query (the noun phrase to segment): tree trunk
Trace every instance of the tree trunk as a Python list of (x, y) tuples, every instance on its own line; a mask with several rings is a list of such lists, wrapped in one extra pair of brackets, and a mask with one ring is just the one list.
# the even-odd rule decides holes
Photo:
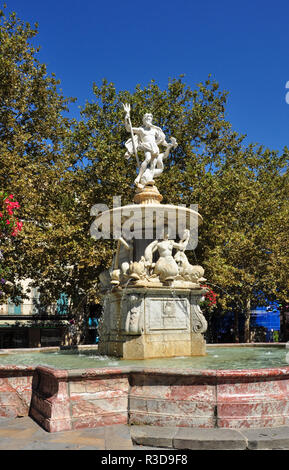
[(239, 335), (239, 313), (237, 308), (234, 312), (234, 339), (235, 343), (239, 343), (240, 342)]
[(69, 326), (66, 333), (66, 345), (77, 346), (80, 344), (84, 344), (88, 333), (88, 318), (89, 314), (85, 295), (80, 301), (78, 297), (71, 300), (72, 307), (71, 308), (71, 314), (72, 318)]
[(245, 343), (249, 343), (250, 341), (250, 325), (251, 307), (251, 302), (250, 298), (247, 298), (246, 303), (245, 312), (245, 316), (244, 335), (244, 341)]

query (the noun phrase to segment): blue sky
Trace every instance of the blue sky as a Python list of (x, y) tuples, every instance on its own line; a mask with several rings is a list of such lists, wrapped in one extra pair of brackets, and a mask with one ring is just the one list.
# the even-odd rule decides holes
[(289, 78), (289, 2), (284, 0), (244, 0), (237, 2), (230, 0), (180, 0), (176, 1), (168, 0), (145, 1), (119, 0), (102, 1), (96, 0), (51, 0), (47, 1), (31, 0), (6, 0), (8, 11), (15, 10), (20, 18), (31, 23), (39, 22), (39, 34), (36, 42), (41, 46), (40, 61), (47, 64), (49, 73), (54, 72), (61, 81), (61, 87), (65, 95), (77, 97), (77, 104), (71, 108), (73, 117), (79, 117), (78, 108), (92, 98), (92, 82), (100, 84), (103, 77), (116, 84), (117, 89), (128, 89), (132, 91), (137, 83), (146, 85), (153, 77), (161, 87), (166, 87), (168, 78), (185, 74), (185, 82), (194, 87), (210, 74), (220, 83), (220, 87), (229, 91), (227, 117), (236, 131), (247, 134), (247, 142), (258, 142), (272, 149), (280, 150), (289, 143), (289, 106), (284, 99), (287, 91), (285, 86)]

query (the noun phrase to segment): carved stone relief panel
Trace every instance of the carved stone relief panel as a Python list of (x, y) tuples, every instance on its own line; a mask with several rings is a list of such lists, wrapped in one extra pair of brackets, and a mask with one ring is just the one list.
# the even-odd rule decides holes
[(165, 296), (167, 297), (156, 297), (146, 298), (146, 328), (147, 332), (166, 330), (187, 330), (189, 327), (189, 300), (185, 297), (173, 298)]

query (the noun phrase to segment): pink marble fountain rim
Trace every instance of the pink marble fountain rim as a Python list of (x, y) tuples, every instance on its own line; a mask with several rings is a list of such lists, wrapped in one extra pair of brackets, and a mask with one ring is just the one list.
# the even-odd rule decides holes
[[(38, 366), (34, 368), (27, 368), (29, 371), (36, 370), (47, 375), (51, 375), (59, 379), (67, 379), (78, 378), (87, 379), (102, 376), (114, 376), (136, 374), (143, 374), (151, 376), (189, 376), (213, 378), (232, 378), (236, 379), (241, 378), (264, 378), (273, 379), (278, 377), (282, 378), (289, 377), (289, 366), (264, 369), (230, 369), (220, 370), (208, 369), (204, 370), (188, 369), (176, 369), (170, 368), (164, 369), (141, 367), (131, 367), (127, 366), (121, 367), (98, 368), (88, 369), (61, 369), (45, 366)], [(5, 367), (0, 367), (0, 373), (6, 369)], [(16, 370), (10, 367), (9, 370)], [(23, 368), (19, 370), (23, 371)]]

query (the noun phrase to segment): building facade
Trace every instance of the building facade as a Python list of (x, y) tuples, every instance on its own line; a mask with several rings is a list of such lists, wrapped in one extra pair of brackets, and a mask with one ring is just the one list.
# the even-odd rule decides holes
[(61, 295), (57, 302), (48, 306), (41, 305), (40, 295), (37, 288), (29, 288), (30, 278), (22, 282), (23, 290), (27, 293), (28, 298), (14, 302), (9, 299), (7, 303), (0, 305), (0, 349), (53, 346), (58, 346), (66, 344), (67, 331), (69, 327), (68, 310), (68, 300), (64, 293)]

